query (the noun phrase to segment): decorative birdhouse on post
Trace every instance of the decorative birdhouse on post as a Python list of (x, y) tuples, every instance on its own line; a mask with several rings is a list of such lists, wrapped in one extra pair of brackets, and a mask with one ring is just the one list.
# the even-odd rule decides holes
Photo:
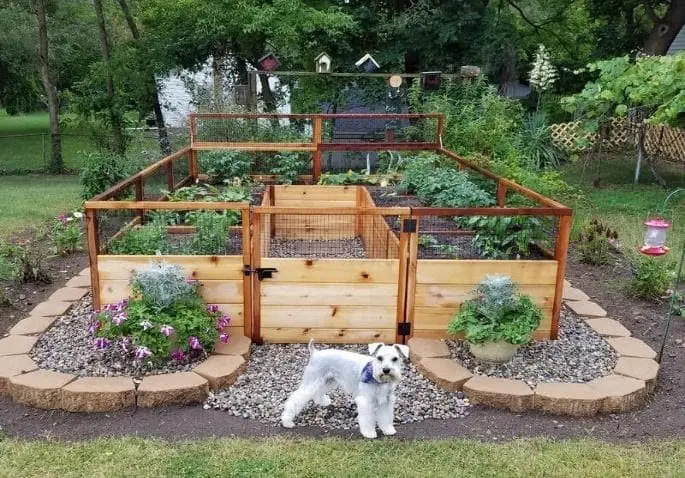
[(380, 66), (371, 55), (367, 53), (354, 64), (363, 71), (368, 73), (372, 73), (380, 69)]
[(277, 59), (273, 53), (268, 53), (258, 60), (260, 68), (265, 71), (273, 71), (277, 69), (280, 65), (280, 63)]
[(315, 71), (318, 73), (331, 73), (331, 64), (332, 58), (326, 53), (322, 51), (315, 59)]
[(437, 90), (440, 88), (441, 80), (441, 71), (434, 71), (432, 72), (422, 72), (420, 75), (420, 85), (423, 90)]

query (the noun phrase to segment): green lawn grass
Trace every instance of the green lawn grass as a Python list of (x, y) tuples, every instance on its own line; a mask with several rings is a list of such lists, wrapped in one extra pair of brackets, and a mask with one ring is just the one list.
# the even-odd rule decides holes
[(80, 205), (81, 201), (80, 195), (81, 189), (78, 176), (62, 176), (27, 175), (23, 176), (0, 176), (0, 237), (6, 237), (25, 228), (39, 226), (60, 213), (72, 211)]
[[(630, 254), (637, 253), (637, 247), (643, 243), (643, 222), (648, 216), (659, 213), (665, 199), (669, 192), (679, 187), (685, 187), (685, 165), (670, 165), (666, 163), (660, 164), (658, 170), (665, 178), (669, 187), (665, 189), (655, 184), (650, 172), (645, 167), (641, 176), (641, 182), (637, 185), (633, 184), (635, 158), (628, 153), (602, 160), (598, 165), (591, 161), (586, 163), (578, 162), (566, 165), (562, 170), (565, 180), (582, 192), (583, 198), (569, 204), (574, 210), (574, 237), (593, 218), (599, 218), (609, 227), (617, 230), (623, 250)], [(685, 239), (685, 191), (671, 200), (666, 215), (673, 223), (673, 227), (669, 234), (668, 244), (672, 249), (670, 256), (675, 258)], [(597, 177), (598, 169), (601, 177), (600, 187), (594, 187), (593, 182)]]
[[(0, 116), (0, 171), (8, 171), (27, 170), (38, 171), (45, 168), (50, 154), (50, 141), (48, 117), (46, 113), (33, 113), (24, 115), (10, 116)], [(88, 135), (83, 132), (69, 129), (62, 129), (62, 150), (65, 167), (71, 170), (78, 170), (82, 163), (82, 153), (96, 150)], [(133, 131), (129, 132), (130, 140), (127, 155), (147, 163), (161, 158), (161, 152), (153, 132)], [(181, 135), (180, 137), (172, 137), (172, 144), (174, 148), (179, 149), (187, 139)]]
[(384, 440), (373, 441), (329, 439), (309, 440), (264, 439), (260, 440), (226, 439), (212, 439), (190, 442), (173, 442), (124, 438), (72, 443), (49, 441), (30, 442), (14, 440), (0, 440), (0, 475), (28, 477), (190, 477), (194, 478), (246, 476), (349, 477), (384, 476), (449, 477), (620, 477), (675, 477), (685, 475), (685, 441), (655, 442), (638, 445), (615, 445), (587, 440), (554, 442), (547, 440), (518, 440), (501, 444), (484, 443), (464, 440), (421, 441)]

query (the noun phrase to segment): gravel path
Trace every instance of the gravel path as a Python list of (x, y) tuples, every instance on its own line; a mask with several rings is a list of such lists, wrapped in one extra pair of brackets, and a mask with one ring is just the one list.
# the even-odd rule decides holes
[(320, 258), (361, 259), (367, 258), (362, 242), (359, 238), (352, 239), (329, 240), (279, 239), (272, 239), (269, 246), (268, 257), (281, 258), (295, 257)]
[[(258, 420), (265, 423), (278, 424), (283, 405), (289, 394), (297, 388), (309, 356), (306, 344), (268, 344), (253, 348), (247, 370), (230, 388), (210, 396), (204, 405), (206, 409), (226, 410), (231, 415)], [(398, 385), (395, 423), (407, 423), (430, 419), (459, 418), (468, 415), (470, 406), (458, 399), (456, 393), (444, 391), (422, 376), (412, 364), (407, 364), (403, 381)], [(337, 390), (329, 394), (333, 402), (328, 408), (312, 405), (300, 414), (295, 421), (298, 426), (312, 425), (325, 428), (350, 429), (357, 427), (355, 406), (351, 398), (342, 392)], [(366, 345), (318, 345), (319, 348), (337, 348), (366, 354)]]
[(523, 380), (532, 386), (542, 382), (586, 382), (611, 373), (616, 363), (616, 354), (604, 339), (567, 309), (563, 309), (561, 318), (559, 339), (555, 341), (539, 341), (520, 348), (512, 360), (504, 364), (487, 364), (476, 361), (468, 351), (468, 344), (460, 341), (446, 341), (453, 357), (474, 373), (484, 375)]
[(79, 376), (132, 376), (137, 377), (179, 371), (189, 371), (206, 357), (201, 355), (193, 359), (180, 362), (172, 361), (154, 366), (149, 362), (134, 362), (129, 354), (124, 354), (119, 343), (114, 341), (107, 350), (96, 350), (93, 346), (93, 338), (87, 331), (90, 324), (89, 316), (92, 310), (90, 296), (86, 296), (72, 308), (70, 312), (58, 319), (48, 331), (40, 337), (30, 354), (40, 368), (73, 374)]

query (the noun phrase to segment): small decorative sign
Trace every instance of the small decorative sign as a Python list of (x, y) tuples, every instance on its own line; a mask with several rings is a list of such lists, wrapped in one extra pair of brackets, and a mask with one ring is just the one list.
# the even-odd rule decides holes
[(330, 56), (326, 53), (322, 51), (315, 59), (315, 68), (317, 73), (331, 73), (331, 64), (332, 60)]
[(399, 88), (402, 84), (403, 81), (401, 76), (399, 75), (392, 75), (389, 79), (388, 81), (389, 85), (393, 88)]
[(267, 71), (273, 71), (277, 69), (280, 65), (280, 63), (277, 59), (273, 53), (268, 53), (259, 59), (258, 62), (262, 70)]
[(380, 67), (380, 66), (371, 55), (367, 53), (354, 64), (367, 73), (371, 73), (377, 71)]

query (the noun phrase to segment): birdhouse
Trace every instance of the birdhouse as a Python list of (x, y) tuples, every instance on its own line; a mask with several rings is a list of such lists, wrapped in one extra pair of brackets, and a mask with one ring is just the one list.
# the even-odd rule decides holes
[(380, 66), (374, 59), (371, 55), (367, 53), (354, 64), (363, 71), (368, 73), (372, 73), (380, 69)]
[(437, 71), (431, 72), (422, 72), (420, 75), (420, 85), (423, 90), (436, 90), (440, 88), (441, 80), (441, 72)]
[(268, 53), (258, 60), (261, 69), (265, 71), (273, 71), (277, 69), (280, 65), (280, 63), (277, 59), (273, 53)]
[(326, 53), (322, 51), (315, 59), (315, 69), (317, 73), (331, 73), (331, 57)]

